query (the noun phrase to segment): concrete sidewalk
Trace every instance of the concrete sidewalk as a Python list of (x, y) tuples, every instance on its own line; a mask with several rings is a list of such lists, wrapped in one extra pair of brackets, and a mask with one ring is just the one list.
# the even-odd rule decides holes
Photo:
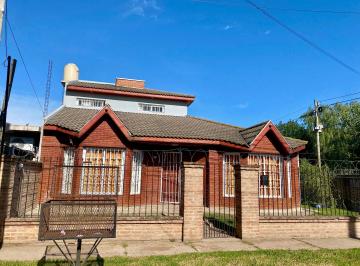
[[(314, 250), (323, 248), (328, 249), (339, 249), (360, 248), (360, 240), (348, 238), (344, 239), (301, 239), (279, 240), (257, 240), (245, 241), (234, 238), (220, 238), (218, 239), (206, 239), (202, 241), (187, 243), (175, 241), (134, 241), (104, 240), (99, 246), (98, 251), (102, 257), (121, 256), (128, 256), (133, 257), (159, 255), (171, 255), (184, 253), (222, 251), (250, 251), (262, 249), (273, 249), (296, 250), (303, 249)], [(52, 242), (30, 242), (32, 243), (14, 244), (10, 244), (4, 245), (0, 252), (0, 260), (40, 260), (43, 256), (47, 245), (51, 245), (50, 252), (55, 253), (60, 253)], [(85, 242), (83, 246), (83, 252), (87, 251), (89, 247)], [(75, 249), (75, 241), (69, 245), (71, 249)]]

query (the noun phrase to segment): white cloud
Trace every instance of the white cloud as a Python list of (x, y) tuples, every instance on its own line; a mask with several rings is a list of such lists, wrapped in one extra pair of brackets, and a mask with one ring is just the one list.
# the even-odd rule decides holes
[(233, 107), (240, 109), (245, 109), (250, 105), (247, 103), (240, 103), (238, 104), (237, 104)]
[(226, 25), (226, 26), (222, 28), (226, 31), (234, 27), (230, 25)]
[(143, 17), (148, 16), (151, 18), (155, 18), (156, 20), (157, 16), (156, 13), (160, 12), (161, 10), (160, 6), (158, 5), (157, 0), (131, 0), (128, 5), (127, 9), (123, 14), (124, 17), (135, 16), (139, 16)]

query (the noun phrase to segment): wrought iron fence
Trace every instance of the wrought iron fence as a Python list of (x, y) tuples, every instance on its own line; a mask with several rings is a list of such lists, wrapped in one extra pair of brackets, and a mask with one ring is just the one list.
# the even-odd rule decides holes
[(235, 185), (235, 174), (234, 167), (238, 162), (236, 156), (230, 156), (226, 158), (224, 162), (218, 161), (212, 161), (208, 163), (204, 173), (205, 180), (204, 185), (204, 238), (218, 238), (231, 237), (235, 236), (236, 216)]
[[(172, 219), (180, 216), (181, 188), (181, 154), (172, 152), (150, 152), (136, 151), (129, 155), (122, 155), (116, 156), (114, 152), (111, 159), (109, 153), (97, 158), (77, 158), (75, 154), (72, 158), (42, 158), (41, 163), (13, 160), (7, 172), (2, 176), (7, 178), (7, 185), (2, 185), (2, 197), (7, 197), (6, 203), (2, 202), (2, 210), (6, 212), (6, 217), (39, 217), (41, 203), (51, 200), (114, 200), (118, 203), (117, 214), (118, 218), (130, 219), (134, 217), (153, 217), (165, 219)], [(29, 167), (29, 163), (38, 164), (40, 168)]]
[[(281, 167), (283, 174), (279, 176), (281, 192), (278, 197), (264, 196), (259, 190), (259, 212), (261, 216), (358, 216), (360, 209), (360, 162), (347, 160), (323, 160), (321, 170), (317, 164), (317, 161), (303, 158), (297, 163), (292, 162), (288, 164), (286, 163)], [(268, 171), (260, 168), (259, 175), (259, 186), (260, 188), (263, 176), (269, 175)]]

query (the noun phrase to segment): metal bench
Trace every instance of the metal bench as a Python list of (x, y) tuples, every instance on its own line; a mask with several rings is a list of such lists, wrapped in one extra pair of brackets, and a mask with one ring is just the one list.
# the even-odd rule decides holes
[[(42, 241), (47, 240), (52, 240), (68, 262), (74, 265), (81, 265), (81, 248), (83, 239), (96, 239), (83, 261), (83, 265), (97, 248), (103, 238), (116, 238), (116, 225), (117, 203), (113, 200), (52, 200), (42, 204), (41, 207), (38, 239)], [(75, 261), (65, 240), (77, 240), (76, 258)], [(62, 249), (57, 241), (62, 241), (65, 247), (65, 250)]]

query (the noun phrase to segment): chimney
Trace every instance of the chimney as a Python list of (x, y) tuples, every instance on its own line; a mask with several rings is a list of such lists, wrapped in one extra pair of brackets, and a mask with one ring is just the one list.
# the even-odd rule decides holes
[(121, 87), (133, 88), (144, 89), (145, 83), (145, 81), (143, 80), (128, 79), (124, 78), (116, 78), (116, 80), (115, 85)]

